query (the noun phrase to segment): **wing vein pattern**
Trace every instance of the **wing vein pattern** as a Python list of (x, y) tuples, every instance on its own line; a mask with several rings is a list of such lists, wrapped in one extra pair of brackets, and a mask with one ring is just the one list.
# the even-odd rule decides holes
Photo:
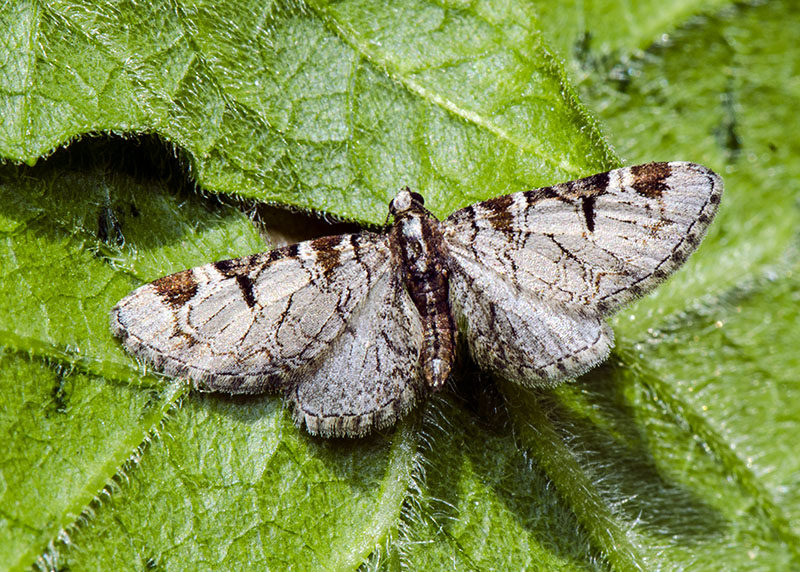
[(550, 187), (498, 197), (457, 211), (443, 222), (443, 234), (451, 261), (451, 301), (475, 359), (483, 367), (527, 386), (549, 385), (581, 374), (606, 358), (613, 344), (613, 332), (601, 318), (614, 312), (623, 305), (649, 292), (681, 265), (701, 241), (717, 209), (722, 190), (721, 178), (707, 168), (691, 163), (672, 162), (619, 169)]

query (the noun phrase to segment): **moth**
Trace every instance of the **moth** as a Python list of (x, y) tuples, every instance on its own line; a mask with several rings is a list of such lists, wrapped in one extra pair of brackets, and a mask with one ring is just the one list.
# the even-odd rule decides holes
[(441, 222), (425, 208), (423, 197), (405, 188), (388, 205), (393, 222), (384, 234), (365, 232), (320, 238), (245, 257), (208, 264), (166, 276), (138, 288), (112, 308), (111, 328), (127, 350), (170, 376), (190, 378), (199, 390), (239, 393), (282, 392), (291, 404), (294, 421), (312, 434), (330, 437), (355, 437), (395, 423), (421, 396), (444, 387), (454, 363), (458, 338), (461, 334), (475, 362), (484, 370), (527, 387), (551, 386), (582, 374), (605, 359), (613, 345), (613, 332), (603, 318), (648, 292), (674, 272), (700, 244), (717, 210), (723, 189), (722, 179), (707, 167), (687, 162), (668, 162), (623, 168), (548, 187), (501, 196), (460, 209)]

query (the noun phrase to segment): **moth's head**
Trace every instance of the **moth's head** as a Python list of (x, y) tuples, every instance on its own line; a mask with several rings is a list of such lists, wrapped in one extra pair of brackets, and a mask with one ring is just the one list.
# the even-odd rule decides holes
[(392, 199), (389, 205), (390, 213), (396, 218), (410, 212), (417, 212), (424, 211), (424, 199), (419, 193), (412, 192), (407, 186)]

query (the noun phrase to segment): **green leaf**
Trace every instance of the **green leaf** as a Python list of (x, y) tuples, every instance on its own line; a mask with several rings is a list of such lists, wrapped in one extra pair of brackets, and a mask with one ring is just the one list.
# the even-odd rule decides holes
[[(790, 440), (798, 429), (798, 261), (796, 255), (798, 148), (792, 122), (797, 94), (797, 10), (787, 2), (738, 7), (682, 25), (695, 6), (673, 1), (637, 11), (602, 2), (579, 14), (573, 4), (323, 2), (312, 3), (123, 5), (13, 3), (0, 8), (0, 155), (30, 164), (66, 142), (74, 143), (33, 167), (0, 166), (0, 432), (6, 447), (0, 454), (0, 564), (1, 568), (124, 569), (554, 569), (786, 569), (798, 566), (798, 462)], [(148, 375), (111, 338), (107, 321), (112, 305), (137, 285), (181, 268), (267, 249), (234, 194), (375, 224), (385, 221), (387, 199), (404, 183), (422, 191), (438, 215), (486, 197), (603, 170), (617, 163), (542, 38), (547, 37), (561, 51), (575, 43), (576, 28), (592, 37), (569, 67), (585, 66), (580, 96), (596, 112), (628, 163), (685, 158), (710, 165), (726, 178), (722, 210), (700, 250), (676, 277), (613, 321), (619, 346), (607, 364), (556, 391), (530, 392), (485, 377), (466, 361), (452, 387), (393, 428), (361, 440), (318, 440), (295, 429), (279, 398), (197, 395), (183, 384)], [(137, 139), (76, 139), (99, 132), (157, 134)], [(668, 32), (672, 41), (653, 46), (640, 60), (632, 56)], [(582, 28), (559, 26), (556, 17), (583, 18)], [(200, 192), (183, 181), (186, 170), (204, 192)], [(630, 33), (615, 33), (623, 18)]]
[[(0, 155), (26, 163), (77, 136), (90, 131), (155, 132), (187, 153), (195, 178), (208, 190), (282, 203), (378, 224), (384, 221), (387, 200), (404, 184), (423, 189), (434, 211), (445, 214), (470, 201), (548, 181), (573, 178), (611, 166), (613, 159), (600, 135), (564, 81), (562, 71), (545, 49), (531, 9), (513, 9), (498, 1), (482, 1), (470, 6), (443, 6), (424, 1), (391, 3), (321, 2), (308, 6), (292, 3), (198, 3), (175, 8), (169, 3), (129, 4), (125, 6), (63, 3), (45, 7), (23, 1), (0, 14), (9, 59), (0, 81), (5, 119), (0, 136)], [(37, 38), (18, 56), (19, 38)]]

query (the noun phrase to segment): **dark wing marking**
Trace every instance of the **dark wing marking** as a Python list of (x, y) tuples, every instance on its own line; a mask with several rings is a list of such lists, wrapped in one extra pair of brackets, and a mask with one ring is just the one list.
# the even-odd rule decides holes
[(717, 210), (723, 187), (720, 177), (703, 166), (683, 162), (655, 163), (620, 169), (549, 187), (495, 198), (455, 212), (442, 223), (445, 240), (453, 257), (480, 261), (483, 270), (507, 281), (522, 293), (575, 308), (596, 310), (605, 315), (651, 290), (679, 267), (700, 243)]
[(655, 163), (617, 170), (550, 187), (499, 197), (459, 210), (442, 223), (444, 240), (448, 250), (452, 304), (478, 364), (525, 385), (548, 385), (580, 374), (605, 359), (613, 343), (612, 332), (601, 318), (652, 289), (678, 268), (701, 241), (716, 212), (722, 191), (722, 180), (707, 168), (691, 163)]
[(372, 288), (390, 273), (390, 256), (384, 236), (364, 233), (322, 238), (251, 256), (205, 265), (165, 277), (141, 287), (119, 302), (112, 311), (111, 328), (129, 351), (152, 363), (168, 375), (190, 377), (202, 389), (241, 393), (255, 393), (283, 386), (299, 370), (321, 356), (351, 325), (352, 316), (361, 312)]

